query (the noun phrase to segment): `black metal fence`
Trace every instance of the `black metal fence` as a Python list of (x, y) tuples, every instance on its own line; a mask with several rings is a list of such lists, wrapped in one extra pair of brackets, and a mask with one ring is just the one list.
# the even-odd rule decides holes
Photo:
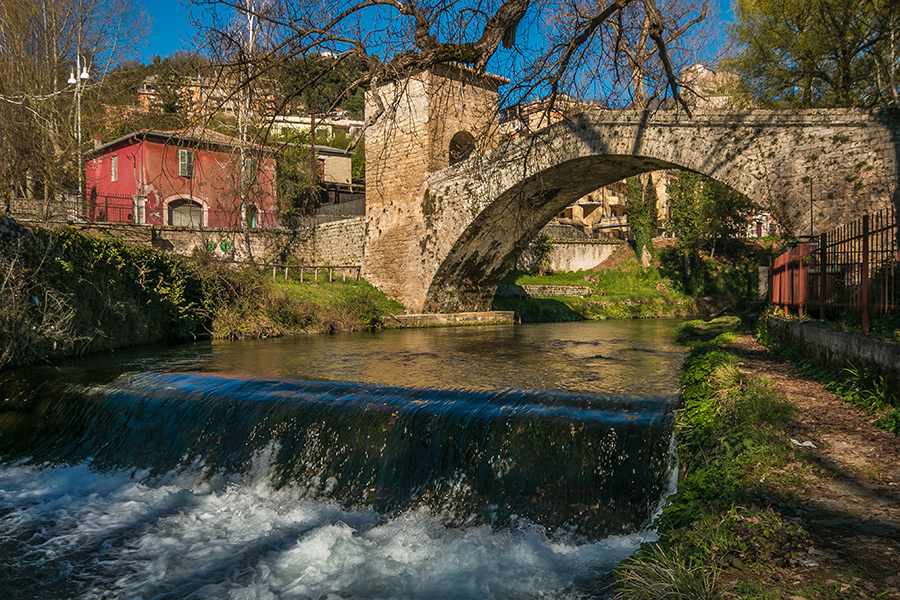
[(76, 214), (86, 221), (94, 223), (135, 223), (134, 206), (134, 199), (130, 196), (119, 196), (90, 194), (84, 199), (83, 206), (76, 206)]
[(317, 207), (316, 212), (317, 215), (337, 216), (365, 216), (365, 197), (335, 204), (328, 204)]

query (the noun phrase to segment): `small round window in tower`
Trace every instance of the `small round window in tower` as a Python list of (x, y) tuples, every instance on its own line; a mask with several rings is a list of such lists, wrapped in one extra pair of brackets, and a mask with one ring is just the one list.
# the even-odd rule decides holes
[(466, 131), (459, 131), (451, 139), (449, 147), (449, 162), (451, 165), (466, 159), (470, 156), (475, 147), (475, 139), (473, 135)]

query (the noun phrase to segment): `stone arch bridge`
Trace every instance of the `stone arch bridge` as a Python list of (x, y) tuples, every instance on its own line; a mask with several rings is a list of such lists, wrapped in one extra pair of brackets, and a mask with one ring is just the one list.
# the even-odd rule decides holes
[[(444, 312), (488, 309), (499, 280), (514, 266), (515, 258), (534, 238), (543, 226), (566, 206), (599, 187), (644, 172), (675, 167), (705, 174), (738, 190), (780, 217), (783, 225), (796, 234), (817, 233), (898, 200), (898, 114), (855, 110), (787, 111), (709, 112), (692, 115), (671, 111), (648, 112), (596, 111), (579, 114), (528, 136), (517, 138), (457, 164), (428, 172), (405, 188), (394, 186), (391, 194), (367, 198), (368, 230), (363, 265), (365, 278), (389, 295), (402, 301), (410, 311)], [(810, 224), (810, 198), (814, 208)]]

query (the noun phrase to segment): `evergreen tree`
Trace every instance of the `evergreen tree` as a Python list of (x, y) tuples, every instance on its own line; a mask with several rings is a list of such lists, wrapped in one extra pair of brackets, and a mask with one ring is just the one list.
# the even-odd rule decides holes
[(365, 66), (358, 58), (352, 57), (341, 60), (329, 55), (307, 55), (289, 62), (284, 66), (282, 80), (287, 98), (296, 98), (302, 103), (305, 110), (321, 114), (340, 108), (349, 112), (352, 118), (361, 119), (364, 113), (365, 97), (363, 88), (355, 83), (365, 74)]
[(669, 197), (670, 227), (678, 241), (678, 247), (681, 252), (689, 254), (696, 254), (703, 250), (708, 251), (713, 255), (725, 240), (740, 235), (746, 226), (748, 218), (756, 207), (749, 198), (727, 186), (697, 173), (680, 170), (669, 182), (667, 188)]
[(648, 255), (653, 255), (652, 240), (656, 231), (657, 219), (657, 195), (650, 173), (642, 176), (629, 177), (626, 181), (626, 202), (628, 221), (634, 239), (636, 256), (644, 263), (645, 250)]

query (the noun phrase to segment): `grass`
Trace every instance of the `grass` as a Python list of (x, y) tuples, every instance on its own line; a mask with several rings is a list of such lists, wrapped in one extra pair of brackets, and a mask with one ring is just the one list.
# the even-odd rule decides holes
[(659, 269), (652, 267), (644, 270), (634, 258), (627, 260), (621, 268), (615, 269), (592, 271), (556, 272), (544, 276), (528, 272), (512, 271), (503, 278), (500, 284), (521, 285), (560, 285), (589, 287), (592, 291), (591, 296), (600, 297), (612, 302), (628, 299), (636, 300), (670, 298), (683, 299), (687, 297), (675, 290), (673, 282), (661, 275)]
[(693, 341), (709, 341), (725, 333), (738, 331), (741, 327), (741, 319), (736, 316), (723, 316), (707, 321), (700, 319), (696, 319), (683, 322), (676, 326), (676, 342), (682, 344), (687, 344)]
[(757, 244), (736, 241), (714, 259), (707, 256), (695, 256), (689, 259), (672, 246), (657, 248), (651, 266), (644, 269), (633, 255), (617, 258), (614, 267), (587, 271), (557, 272), (546, 275), (517, 271), (509, 272), (500, 283), (511, 285), (563, 285), (589, 287), (592, 293), (585, 297), (553, 297), (550, 304), (543, 298), (517, 298), (495, 297), (493, 305), (494, 310), (515, 310), (523, 322), (644, 318), (687, 316), (715, 313), (727, 307), (742, 310), (748, 309), (756, 299), (758, 272), (757, 267), (766, 257), (767, 250)]
[(744, 373), (729, 346), (738, 325), (735, 319), (717, 319), (710, 322), (693, 321), (680, 325), (679, 339), (692, 346), (681, 373), (682, 405), (676, 418), (680, 479), (677, 493), (670, 497), (656, 524), (661, 539), (655, 544), (648, 544), (616, 569), (618, 599), (695, 598), (739, 598), (745, 600), (776, 600), (795, 597), (810, 600), (895, 597), (885, 591), (884, 575), (892, 563), (874, 564), (868, 559), (823, 561), (817, 545), (834, 534), (819, 522), (822, 518), (816, 490), (835, 477), (834, 472), (823, 468), (817, 457), (792, 446), (790, 424), (797, 410), (769, 380)]
[(500, 283), (511, 285), (556, 285), (588, 287), (591, 291), (587, 297), (521, 298), (495, 297), (493, 305), (494, 310), (516, 310), (522, 322), (619, 319), (630, 318), (649, 318), (695, 314), (697, 310), (695, 302), (689, 297), (679, 292), (672, 281), (662, 276), (657, 268), (643, 269), (635, 259), (630, 259), (621, 268), (595, 271), (557, 272), (546, 275), (515, 271), (508, 274)]
[(326, 313), (323, 319), (324, 330), (333, 330), (354, 331), (378, 328), (383, 325), (383, 318), (387, 315), (401, 313), (404, 309), (403, 304), (391, 299), (364, 280), (354, 281), (349, 280), (324, 283), (275, 282), (275, 287), (293, 302), (300, 304), (304, 303), (314, 305)]
[(637, 560), (628, 560), (619, 568), (618, 577), (619, 591), (616, 598), (634, 600), (717, 600), (722, 597), (717, 593), (717, 582), (718, 570), (695, 565), (693, 561), (680, 555), (677, 550), (667, 552), (661, 546), (653, 545)]
[(617, 569), (619, 598), (722, 598), (724, 578), (738, 581), (742, 599), (783, 598), (784, 589), (770, 596), (770, 587), (758, 584), (762, 573), (802, 553), (810, 544), (806, 531), (772, 505), (766, 482), (793, 462), (794, 451), (780, 427), (796, 410), (766, 380), (746, 379), (737, 366), (737, 358), (725, 348), (735, 334), (725, 330), (712, 340), (706, 339), (715, 330), (734, 328), (734, 321), (723, 319), (703, 326), (696, 322), (682, 326), (682, 338), (694, 343), (681, 376), (683, 406), (677, 417), (677, 434), (681, 473), (678, 492), (669, 498), (657, 525), (660, 535), (659, 545), (648, 545)]

